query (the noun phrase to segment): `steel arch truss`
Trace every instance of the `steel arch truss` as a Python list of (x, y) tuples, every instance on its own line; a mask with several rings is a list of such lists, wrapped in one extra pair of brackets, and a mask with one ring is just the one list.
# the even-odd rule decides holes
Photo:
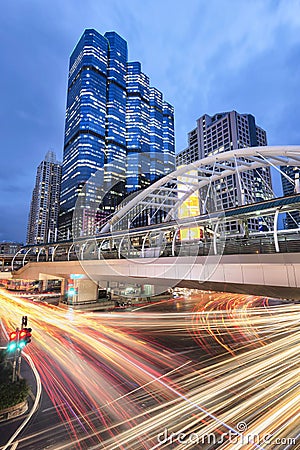
[[(210, 156), (180, 168), (159, 180), (126, 202), (113, 216), (102, 229), (100, 233), (135, 228), (139, 226), (139, 221), (144, 225), (150, 225), (156, 223), (167, 222), (178, 219), (180, 209), (184, 204), (194, 193), (199, 192), (200, 214), (210, 213), (222, 209), (227, 209), (219, 203), (225, 189), (234, 196), (231, 200), (233, 207), (257, 202), (255, 187), (249, 188), (249, 179), (247, 184), (247, 174), (252, 171), (257, 181), (260, 176), (260, 191), (264, 191), (264, 200), (274, 198), (270, 178), (261, 175), (272, 167), (291, 183), (295, 185), (295, 180), (291, 179), (280, 167), (287, 166), (300, 166), (300, 146), (285, 146), (275, 147), (267, 146), (265, 147), (252, 147), (229, 151)], [(214, 189), (214, 201), (212, 206), (211, 199)], [(295, 192), (299, 193), (299, 187), (295, 186)], [(209, 201), (211, 206), (208, 211)]]

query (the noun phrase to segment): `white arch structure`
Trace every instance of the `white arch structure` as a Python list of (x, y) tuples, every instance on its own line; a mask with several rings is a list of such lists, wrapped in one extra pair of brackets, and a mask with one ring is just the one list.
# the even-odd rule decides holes
[[(164, 222), (176, 218), (177, 212), (183, 202), (199, 189), (207, 187), (207, 193), (211, 184), (225, 179), (232, 175), (236, 176), (236, 186), (240, 194), (240, 205), (247, 204), (242, 197), (242, 173), (272, 167), (279, 172), (295, 186), (295, 192), (299, 193), (299, 186), (284, 172), (279, 167), (284, 166), (300, 166), (300, 146), (268, 146), (264, 147), (252, 147), (223, 152), (205, 158), (180, 168), (157, 181), (142, 191), (117, 211), (101, 230), (101, 233), (117, 230), (125, 230), (132, 221), (132, 217), (150, 209), (154, 215), (159, 209), (166, 212)], [(180, 191), (179, 187), (181, 177), (184, 178), (184, 190)], [(270, 185), (270, 198), (274, 196)], [(204, 205), (208, 199), (201, 199)]]
[[(294, 186), (295, 193), (300, 194), (299, 180), (294, 180), (281, 170), (281, 166), (300, 166), (300, 146), (268, 146), (245, 148), (216, 154), (180, 168), (157, 181), (150, 186), (129, 199), (110, 219), (102, 229), (98, 236), (82, 238), (73, 242), (59, 242), (38, 246), (24, 247), (17, 252), (12, 261), (12, 269), (17, 257), (22, 259), (22, 266), (26, 264), (26, 259), (32, 258), (38, 262), (42, 249), (47, 252), (49, 261), (55, 262), (57, 250), (62, 248), (66, 255), (66, 261), (70, 261), (72, 252), (76, 253), (79, 259), (83, 260), (91, 257), (90, 252), (85, 255), (86, 250), (93, 249), (92, 258), (103, 259), (105, 244), (115, 246), (109, 250), (115, 253), (115, 258), (121, 258), (124, 249), (130, 241), (130, 237), (127, 233), (134, 217), (144, 212), (150, 211), (154, 215), (164, 209), (164, 224), (157, 226), (152, 230), (148, 228), (144, 229), (129, 230), (135, 236), (139, 236), (141, 241), (139, 252), (141, 258), (146, 257), (145, 245), (152, 235), (163, 237), (165, 232), (172, 231), (171, 256), (175, 256), (176, 238), (182, 223), (176, 223), (178, 210), (183, 203), (196, 191), (206, 188), (206, 197), (202, 198), (202, 206), (205, 210), (210, 188), (215, 183), (235, 175), (236, 179), (236, 188), (240, 196), (238, 206), (256, 202), (247, 201), (242, 195), (243, 183), (243, 174), (249, 171), (273, 167)], [(214, 219), (213, 242), (214, 255), (218, 254), (217, 243), (218, 228), (223, 219), (223, 211)], [(280, 211), (280, 207), (274, 210), (274, 229), (272, 233), (276, 252), (280, 252), (278, 237), (278, 218)], [(193, 216), (187, 221), (186, 226), (193, 226)], [(271, 186), (268, 186), (270, 198), (274, 197)]]

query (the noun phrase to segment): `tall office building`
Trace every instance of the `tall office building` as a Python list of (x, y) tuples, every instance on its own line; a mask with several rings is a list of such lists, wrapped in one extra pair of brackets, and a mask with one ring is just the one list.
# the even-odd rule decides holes
[[(192, 131), (188, 133), (188, 147), (176, 155), (176, 166), (188, 164), (211, 155), (215, 155), (219, 153), (242, 148), (254, 146), (263, 146), (267, 145), (267, 140), (266, 131), (256, 124), (254, 116), (250, 114), (241, 114), (235, 111), (218, 113), (212, 116), (206, 114), (200, 117), (197, 121), (197, 126)], [(249, 172), (241, 173), (241, 186), (235, 175), (229, 176), (224, 181), (216, 183), (215, 187), (217, 194), (219, 207), (226, 209), (243, 204), (258, 202), (272, 197), (271, 182), (271, 175), (269, 167)], [(261, 224), (255, 219), (250, 219), (248, 223), (250, 231), (258, 230)], [(232, 222), (229, 231), (235, 232), (239, 229), (238, 222)]]
[(104, 180), (107, 192), (103, 205), (104, 212), (111, 213), (124, 197), (125, 189), (126, 167), (126, 75), (128, 54), (126, 41), (114, 32), (109, 32), (104, 34), (108, 42), (107, 67), (106, 118), (105, 152)]
[[(291, 195), (295, 193), (300, 193), (300, 167), (288, 166), (281, 167), (281, 171), (285, 173), (287, 176), (281, 175), (283, 191), (283, 195), (287, 196)], [(293, 211), (285, 215), (284, 224), (286, 229), (291, 229), (300, 228), (300, 215), (299, 211)]]
[(163, 94), (157, 89), (149, 85), (149, 79), (141, 70), (141, 64), (138, 62), (129, 62), (127, 65), (127, 115), (126, 119), (127, 139), (127, 168), (126, 191), (129, 193), (147, 186), (152, 182), (175, 169), (174, 140), (174, 108), (170, 104), (163, 100)]
[(27, 235), (27, 244), (37, 244), (56, 241), (57, 227), (59, 207), (60, 188), (61, 178), (61, 163), (56, 160), (56, 156), (54, 152), (48, 151), (44, 159), (37, 168), (37, 172), (35, 186), (33, 191), (28, 222)]
[(127, 65), (127, 73), (126, 77), (127, 85), (126, 133), (127, 147), (127, 166), (126, 187), (129, 193), (148, 185), (150, 176), (150, 120), (149, 97), (150, 86), (148, 76), (141, 71), (141, 64), (138, 62), (129, 62)]
[[(80, 192), (87, 181), (98, 171), (97, 177), (103, 184), (103, 189), (109, 193), (100, 202), (103, 192), (99, 190), (87, 189), (93, 203), (101, 202), (102, 211), (107, 214), (113, 212), (126, 194), (145, 186), (175, 167), (174, 146), (174, 114), (172, 106), (163, 101), (162, 94), (156, 89), (150, 87), (149, 78), (142, 72), (140, 62), (128, 62), (127, 42), (115, 32), (107, 32), (103, 36), (94, 29), (86, 29), (70, 57), (64, 147), (59, 222), (60, 235), (65, 237), (71, 234), (74, 210)], [(93, 214), (86, 203), (82, 205), (82, 214), (77, 207), (76, 216), (79, 221), (79, 228), (83, 226), (85, 217), (92, 218)]]
[(250, 114), (241, 114), (235, 111), (218, 113), (213, 116), (205, 114), (197, 120), (197, 126), (192, 131), (188, 133), (188, 147), (176, 155), (176, 165), (188, 164), (212, 154), (215, 154), (239, 148), (255, 146), (263, 146), (267, 145), (267, 140), (266, 131), (261, 128), (256, 124), (254, 116)]

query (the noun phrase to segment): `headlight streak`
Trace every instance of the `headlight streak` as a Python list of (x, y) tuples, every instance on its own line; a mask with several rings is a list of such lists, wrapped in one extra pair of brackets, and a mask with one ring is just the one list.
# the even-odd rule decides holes
[[(299, 326), (300, 305), (291, 304), (274, 306), (265, 298), (231, 294), (212, 294), (209, 302), (201, 298), (197, 309), (191, 313), (152, 313), (145, 309), (125, 314), (79, 314), (74, 312), (72, 320), (68, 320), (64, 309), (42, 307), (4, 293), (1, 299), (0, 312), (6, 327), (16, 326), (21, 315), (28, 314), (34, 333), (34, 342), (27, 348), (40, 371), (43, 384), (67, 427), (73, 445), (80, 449), (103, 448), (107, 450), (119, 449), (132, 450), (170, 448), (169, 443), (159, 444), (156, 436), (166, 428), (172, 432), (198, 433), (200, 437), (210, 432), (220, 435), (230, 429), (237, 434), (235, 443), (226, 440), (217, 446), (222, 449), (274, 448), (272, 443), (256, 443), (250, 435), (272, 435), (272, 439), (298, 436), (296, 419), (300, 415), (299, 370), (300, 331)], [(213, 356), (200, 361), (195, 359), (187, 361), (184, 355), (173, 353), (156, 342), (156, 338), (165, 333), (180, 339), (189, 332), (200, 347)], [(242, 420), (249, 426), (245, 432), (239, 434), (234, 426)], [(177, 449), (193, 448), (194, 443), (175, 443)], [(62, 444), (54, 450), (70, 448), (70, 442), (62, 438)], [(276, 445), (276, 449), (291, 448), (290, 444)], [(250, 443), (246, 445), (243, 440), (247, 435)], [(299, 448), (295, 443), (293, 449)]]

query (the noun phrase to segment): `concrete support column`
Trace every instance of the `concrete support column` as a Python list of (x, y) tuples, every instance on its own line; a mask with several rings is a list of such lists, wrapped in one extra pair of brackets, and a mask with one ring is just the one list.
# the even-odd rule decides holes
[(61, 280), (61, 284), (60, 299), (61, 302), (65, 300), (67, 285), (67, 280), (66, 278), (62, 278)]
[(278, 254), (280, 251), (279, 243), (278, 238), (278, 219), (280, 211), (277, 209), (275, 213), (274, 220), (274, 233), (273, 231), (274, 239), (275, 249)]
[(76, 278), (72, 278), (64, 279), (62, 286), (63, 297), (66, 302), (71, 305), (84, 304), (84, 303), (95, 302), (98, 300), (98, 283), (95, 282), (87, 278)]
[(93, 281), (89, 279), (80, 279), (78, 280), (73, 280), (76, 282), (77, 292), (77, 302), (80, 303), (88, 302), (93, 301), (97, 301), (98, 299), (98, 284)]
[(48, 289), (48, 279), (44, 279), (40, 280), (41, 282), (41, 288), (42, 292), (47, 291)]

